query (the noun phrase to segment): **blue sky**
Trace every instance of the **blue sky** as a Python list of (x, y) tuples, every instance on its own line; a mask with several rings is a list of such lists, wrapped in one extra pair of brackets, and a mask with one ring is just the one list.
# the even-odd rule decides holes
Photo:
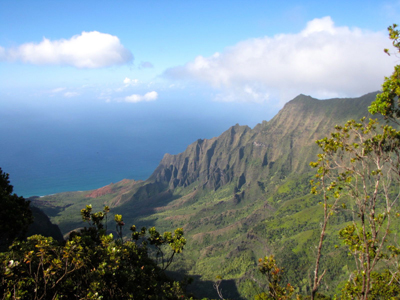
[(257, 118), (274, 113), (286, 102), (301, 93), (321, 98), (356, 96), (379, 89), (385, 75), (389, 75), (398, 58), (385, 56), (382, 49), (390, 46), (386, 28), (400, 19), (400, 1), (149, 1), (14, 1), (2, 0), (0, 6), (0, 103), (16, 110), (22, 105), (50, 110), (54, 103), (82, 106), (104, 103), (128, 103), (133, 106), (149, 104), (175, 107), (178, 112), (184, 101), (202, 111), (227, 108), (239, 113), (255, 114)]

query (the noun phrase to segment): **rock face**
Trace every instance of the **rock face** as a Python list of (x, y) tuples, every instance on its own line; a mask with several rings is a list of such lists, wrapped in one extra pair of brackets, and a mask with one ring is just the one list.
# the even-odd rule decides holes
[(376, 93), (372, 93), (355, 99), (333, 99), (325, 101), (318, 100), (308, 96), (300, 95), (286, 104), (282, 110), (270, 121), (259, 124), (253, 129), (246, 126), (235, 125), (218, 137), (207, 140), (198, 140), (190, 145), (184, 152), (177, 155), (166, 154), (149, 180), (155, 182), (167, 183), (170, 189), (178, 187), (185, 187), (195, 182), (206, 188), (217, 189), (222, 186), (236, 180), (238, 190), (246, 183), (260, 181), (269, 176), (286, 176), (293, 172), (299, 173), (309, 169), (308, 164), (315, 156), (317, 150), (314, 141), (331, 130), (335, 125), (343, 123), (351, 118), (359, 118), (368, 114), (367, 107), (375, 99)]
[(112, 194), (113, 193), (112, 186), (112, 182), (111, 184), (95, 190), (90, 193), (86, 195), (85, 196), (85, 197), (90, 198), (97, 198), (108, 194)]

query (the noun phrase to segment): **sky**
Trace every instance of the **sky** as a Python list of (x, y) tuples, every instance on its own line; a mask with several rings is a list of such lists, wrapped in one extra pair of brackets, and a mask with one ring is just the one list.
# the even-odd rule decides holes
[(216, 0), (188, 1), (89, 1), (15, 1), (1, 0), (0, 6), (0, 105), (6, 110), (30, 109), (50, 113), (52, 109), (68, 106), (85, 107), (110, 103), (114, 105), (129, 105), (132, 109), (152, 103), (154, 108), (175, 110), (178, 114), (182, 107), (192, 107), (200, 113), (215, 110), (226, 110), (238, 115), (254, 115), (255, 119), (270, 117), (288, 101), (301, 93), (321, 99), (336, 97), (354, 97), (380, 89), (385, 75), (389, 75), (398, 60), (396, 56), (387, 56), (382, 49), (391, 47), (386, 27), (399, 21), (400, 1), (257, 1)]

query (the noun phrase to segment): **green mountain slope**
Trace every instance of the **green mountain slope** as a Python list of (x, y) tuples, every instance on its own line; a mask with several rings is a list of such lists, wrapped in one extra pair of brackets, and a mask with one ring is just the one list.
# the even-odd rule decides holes
[[(247, 126), (235, 125), (219, 136), (208, 140), (198, 140), (190, 145), (184, 152), (177, 155), (166, 154), (155, 171), (148, 180), (139, 182), (126, 180), (95, 191), (66, 193), (35, 199), (35, 205), (41, 207), (61, 229), (65, 233), (79, 226), (79, 209), (90, 203), (97, 209), (106, 204), (111, 206), (112, 213), (123, 214), (125, 223), (140, 226), (155, 226), (160, 230), (169, 230), (183, 226), (188, 242), (184, 253), (173, 266), (173, 270), (193, 275), (196, 279), (193, 289), (199, 295), (217, 298), (211, 283), (218, 274), (226, 281), (221, 284), (226, 298), (250, 298), (263, 284), (257, 273), (257, 259), (275, 252), (279, 263), (286, 268), (287, 279), (305, 292), (309, 289), (309, 280), (322, 213), (318, 203), (320, 198), (310, 195), (309, 181), (313, 175), (308, 163), (315, 158), (318, 151), (315, 140), (327, 136), (334, 126), (350, 119), (358, 119), (367, 114), (367, 107), (375, 98), (376, 92), (354, 99), (334, 99), (321, 101), (305, 95), (300, 95), (288, 103), (272, 120), (263, 122), (252, 129)], [(340, 249), (327, 254), (323, 259), (323, 265), (329, 269), (324, 288), (329, 293), (334, 291), (338, 283), (348, 275), (347, 269), (338, 268), (336, 261), (341, 260), (341, 265), (348, 260), (346, 252)], [(334, 220), (334, 225), (328, 233), (327, 246), (337, 244), (334, 232), (351, 218), (344, 214)]]

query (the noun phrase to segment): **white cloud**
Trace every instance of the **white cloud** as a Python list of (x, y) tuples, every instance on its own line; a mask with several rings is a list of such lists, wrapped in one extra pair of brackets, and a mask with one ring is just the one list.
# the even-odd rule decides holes
[(79, 93), (75, 92), (66, 92), (65, 94), (64, 92), (64, 97), (68, 98), (75, 97), (79, 95)]
[(135, 103), (139, 102), (143, 100), (143, 96), (137, 94), (133, 94), (133, 95), (125, 97), (125, 101), (128, 102)]
[(134, 94), (130, 96), (125, 97), (125, 101), (128, 102), (135, 103), (143, 101), (153, 101), (157, 99), (158, 97), (158, 93), (154, 91), (143, 94), (145, 95)]
[(128, 63), (134, 59), (131, 52), (122, 45), (118, 37), (108, 34), (95, 31), (90, 32), (82, 32), (80, 35), (76, 35), (67, 40), (63, 39), (52, 41), (44, 37), (40, 43), (26, 43), (15, 48), (5, 49), (0, 46), (0, 60), (13, 61), (19, 61), (39, 65), (68, 65), (80, 68), (99, 68)]
[(233, 101), (268, 101), (272, 95), (282, 101), (288, 101), (299, 93), (310, 94), (316, 97), (345, 96), (352, 96), (359, 95), (379, 89), (385, 75), (390, 75), (395, 61), (383, 53), (383, 49), (391, 46), (386, 32), (369, 32), (356, 28), (336, 27), (330, 17), (311, 20), (304, 29), (296, 34), (281, 34), (271, 37), (256, 38), (243, 41), (209, 57), (198, 56), (192, 61), (183, 66), (168, 69), (165, 74), (167, 77), (184, 80), (189, 79), (205, 82), (221, 92), (216, 96), (216, 100)]
[(126, 86), (133, 85), (137, 84), (139, 81), (138, 79), (131, 79), (127, 77), (126, 77), (123, 82)]
[(61, 88), (56, 88), (50, 91), (50, 93), (58, 93), (63, 91), (67, 89), (64, 87), (59, 87)]
[(154, 91), (150, 92), (149, 92), (144, 95), (144, 97), (146, 101), (153, 101), (157, 99), (158, 97), (158, 93)]

